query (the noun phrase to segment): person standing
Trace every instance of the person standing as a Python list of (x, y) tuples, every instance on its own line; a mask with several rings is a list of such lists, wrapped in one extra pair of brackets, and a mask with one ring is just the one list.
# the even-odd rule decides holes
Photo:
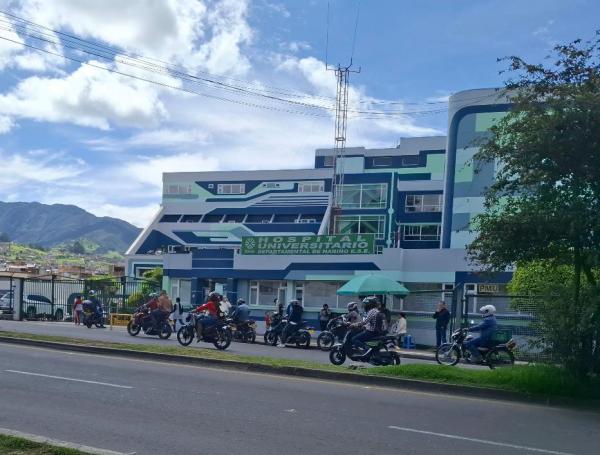
[(81, 295), (77, 295), (74, 301), (73, 308), (74, 323), (77, 325), (81, 325), (81, 316), (83, 309), (83, 301)]
[(444, 301), (440, 301), (437, 305), (436, 310), (432, 317), (436, 320), (436, 347), (439, 347), (443, 343), (447, 343), (447, 328), (450, 318), (450, 313), (448, 310)]
[(393, 329), (393, 333), (397, 338), (397, 346), (402, 346), (403, 339), (407, 332), (407, 322), (405, 313), (400, 312), (399, 318), (394, 325)]
[(327, 325), (329, 321), (331, 318), (331, 310), (329, 310), (328, 304), (323, 304), (321, 311), (320, 309), (319, 317), (320, 329), (321, 331), (325, 331), (327, 329)]

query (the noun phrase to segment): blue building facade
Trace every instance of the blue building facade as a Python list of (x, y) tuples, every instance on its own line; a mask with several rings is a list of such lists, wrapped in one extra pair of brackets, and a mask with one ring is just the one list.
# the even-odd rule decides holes
[[(245, 298), (256, 311), (272, 309), (274, 299), (302, 298), (307, 309), (316, 311), (323, 303), (342, 309), (350, 299), (336, 296), (336, 290), (349, 279), (361, 273), (382, 273), (404, 283), (409, 289), (431, 291), (431, 297), (393, 300), (392, 309), (429, 311), (457, 285), (477, 286), (482, 280), (465, 258), (465, 246), (472, 236), (470, 220), (483, 209), (483, 191), (493, 181), (494, 164), (473, 163), (477, 140), (486, 135), (489, 128), (508, 108), (493, 90), (474, 90), (457, 94), (449, 100), (449, 137), (404, 138), (397, 147), (380, 149), (348, 148), (343, 159), (335, 161), (332, 149), (316, 149), (314, 169), (164, 173), (163, 178), (163, 198), (160, 211), (127, 251), (128, 274), (139, 275), (152, 267), (163, 266), (166, 290), (190, 304), (199, 303), (208, 292), (215, 289), (227, 293), (230, 299)], [(240, 247), (243, 236), (307, 236), (332, 233), (341, 234), (372, 234), (377, 247), (373, 254), (339, 255), (287, 255), (251, 256), (242, 254)], [(332, 207), (332, 181), (336, 172), (344, 175), (338, 207)], [(496, 279), (500, 287), (507, 280), (505, 276)]]

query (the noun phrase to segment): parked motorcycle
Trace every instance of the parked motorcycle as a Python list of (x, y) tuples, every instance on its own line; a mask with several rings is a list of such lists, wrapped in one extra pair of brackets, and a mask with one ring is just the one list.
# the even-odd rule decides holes
[(286, 322), (281, 314), (276, 313), (270, 316), (270, 323), (267, 327), (263, 336), (264, 340), (264, 344), (276, 346), (277, 340), (281, 335), (282, 331), (285, 326), (285, 322)]
[[(223, 319), (219, 319), (217, 323), (211, 327), (203, 329), (201, 342), (202, 341), (213, 344), (218, 350), (224, 350), (228, 348), (232, 340), (232, 333), (229, 325), (227, 321)], [(189, 346), (196, 336), (196, 322), (199, 317), (197, 314), (190, 313), (186, 318), (186, 324), (179, 329), (177, 333), (177, 341), (183, 346)]]
[(256, 340), (256, 322), (252, 320), (245, 321), (241, 322), (235, 322), (229, 318), (228, 321), (233, 337), (233, 340), (242, 342), (247, 343), (254, 343)]
[[(291, 344), (296, 344), (297, 347), (302, 347), (306, 349), (310, 347), (311, 335), (312, 328), (307, 326), (306, 322), (302, 321), (296, 331), (289, 335), (285, 343), (286, 345)], [(280, 342), (287, 324), (294, 324), (287, 321), (287, 319), (283, 319), (276, 327), (271, 326), (265, 334), (265, 343), (275, 346)]]
[(348, 358), (353, 361), (369, 363), (376, 366), (399, 365), (401, 362), (400, 356), (396, 350), (397, 348), (395, 344), (396, 336), (384, 335), (367, 342), (371, 349), (365, 352), (360, 349), (353, 346), (351, 338), (359, 332), (348, 329), (342, 343), (336, 343), (331, 349), (329, 356), (330, 362), (335, 365), (342, 365)]
[(93, 324), (98, 328), (104, 328), (104, 312), (100, 313), (97, 312), (94, 304), (88, 300), (83, 303), (83, 318), (82, 322), (87, 328), (91, 328)]
[(317, 338), (317, 346), (324, 351), (329, 351), (336, 342), (342, 343), (348, 329), (343, 316), (339, 316), (330, 320), (327, 325), (326, 330), (321, 332)]
[[(471, 354), (466, 346), (466, 342), (474, 338), (473, 335), (469, 335), (468, 329), (464, 328), (455, 330), (451, 336), (451, 342), (442, 344), (436, 351), (435, 357), (437, 362), (442, 365), (454, 366), (459, 363), (462, 357), (466, 362), (471, 363)], [(512, 338), (506, 343), (497, 344), (491, 347), (480, 347), (478, 348), (483, 360), (482, 364), (487, 365), (491, 370), (498, 367), (513, 366), (515, 361), (513, 351), (516, 346), (516, 342)]]
[(146, 335), (157, 336), (162, 339), (168, 339), (172, 333), (172, 328), (168, 321), (168, 318), (162, 318), (155, 326), (150, 315), (150, 311), (145, 305), (138, 307), (132, 317), (127, 326), (128, 333), (132, 336), (137, 336), (142, 329)]

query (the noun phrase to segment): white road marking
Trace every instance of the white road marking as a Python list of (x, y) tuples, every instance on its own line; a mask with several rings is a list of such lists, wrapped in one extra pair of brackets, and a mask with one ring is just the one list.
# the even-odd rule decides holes
[(3, 370), (6, 372), (18, 374), (26, 375), (56, 379), (77, 382), (106, 386), (111, 387), (129, 389), (133, 389), (133, 386), (128, 386), (109, 383), (87, 380), (72, 378), (50, 375), (38, 373), (29, 372), (14, 370)]
[(562, 452), (530, 447), (512, 444), (491, 441), (480, 439), (464, 437), (462, 436), (439, 433), (403, 427), (392, 426), (387, 427), (390, 429), (416, 433), (452, 439), (467, 441), (472, 442), (489, 445), (511, 448), (518, 450), (522, 450), (555, 455), (572, 455), (574, 454)]

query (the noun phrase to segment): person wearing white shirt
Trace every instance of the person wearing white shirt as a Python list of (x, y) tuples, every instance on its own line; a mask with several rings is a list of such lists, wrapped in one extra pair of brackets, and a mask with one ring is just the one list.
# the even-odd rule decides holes
[(392, 333), (397, 337), (397, 346), (401, 346), (403, 339), (407, 332), (407, 322), (405, 313), (401, 312), (399, 318), (396, 322), (393, 327)]

